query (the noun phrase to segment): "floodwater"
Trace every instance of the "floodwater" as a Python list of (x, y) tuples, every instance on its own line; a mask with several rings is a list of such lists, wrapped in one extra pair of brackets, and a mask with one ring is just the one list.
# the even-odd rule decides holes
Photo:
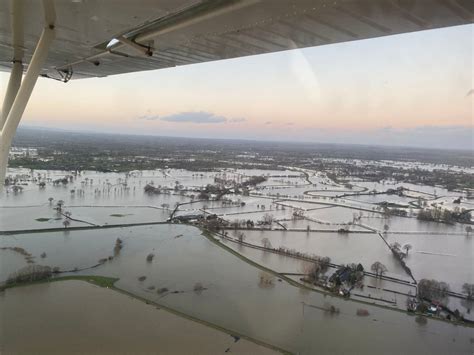
[[(78, 269), (78, 274), (119, 277), (116, 287), (205, 321), (296, 353), (306, 354), (323, 353), (472, 353), (474, 341), (473, 329), (429, 319), (426, 325), (405, 313), (344, 300), (301, 289), (270, 276), (268, 283), (261, 284), (262, 271), (206, 239), (197, 228), (171, 224), (87, 230), (70, 230), (36, 233), (33, 229), (47, 229), (62, 226), (63, 219), (53, 208), (58, 200), (64, 200), (64, 207), (76, 221), (71, 221), (71, 226), (118, 224), (165, 221), (176, 204), (193, 200), (189, 195), (176, 193), (148, 195), (142, 191), (147, 183), (173, 188), (177, 183), (197, 187), (212, 183), (217, 173), (170, 170), (138, 172), (126, 179), (124, 174), (106, 174), (87, 172), (65, 187), (48, 185), (43, 190), (34, 184), (25, 185), (23, 193), (3, 195), (0, 199), (0, 231), (19, 229), (32, 231), (13, 235), (0, 235), (0, 248), (20, 247), (31, 253), (36, 264), (58, 267), (61, 271)], [(473, 282), (473, 236), (465, 236), (463, 224), (449, 225), (398, 217), (382, 218), (380, 214), (364, 211), (360, 223), (382, 231), (385, 224), (389, 226), (387, 242), (411, 243), (413, 247), (406, 261), (417, 279), (426, 277), (448, 282), (453, 290), (460, 292), (463, 282)], [(266, 236), (274, 247), (282, 246), (331, 258), (336, 264), (361, 263), (367, 270), (374, 261), (380, 261), (388, 267), (388, 275), (410, 280), (377, 233), (356, 233), (342, 234), (326, 232), (258, 231), (245, 230), (246, 241), (258, 245)], [(288, 206), (283, 210), (266, 197), (228, 196), (235, 201), (242, 200), (246, 206), (223, 206), (221, 201), (198, 202), (181, 206), (178, 213), (194, 213), (204, 208), (229, 220), (242, 219), (260, 220), (267, 212), (286, 222), (289, 228), (336, 229), (360, 215), (360, 210), (310, 203), (319, 199), (310, 197), (300, 201), (281, 201)], [(73, 322), (78, 304), (94, 311), (99, 304), (108, 309), (107, 301), (89, 302), (90, 287), (59, 284), (10, 290), (0, 296), (0, 304), (13, 301), (12, 294), (18, 295), (29, 315), (19, 319), (30, 318), (38, 334), (34, 339), (50, 339), (50, 331), (38, 325), (43, 316), (41, 306), (51, 298), (72, 312), (48, 312), (51, 322)], [(304, 266), (300, 261), (227, 242), (229, 247), (256, 262), (279, 272), (299, 273)], [(0, 283), (13, 272), (27, 265), (27, 260), (17, 252), (0, 249)], [(124, 316), (128, 334), (116, 340), (127, 350), (135, 344), (132, 340), (150, 336), (138, 317)], [(287, 181), (303, 183), (305, 179), (284, 177), (296, 173), (241, 170), (227, 173), (230, 176), (269, 174), (284, 176), (271, 178), (273, 184)], [(91, 319), (102, 326), (92, 328), (96, 335), (103, 332), (108, 339), (118, 320), (112, 316), (98, 320), (91, 314)], [(2, 313), (2, 327), (8, 326), (11, 332), (18, 319), (10, 312)], [(309, 209), (304, 214), (313, 220), (292, 220), (293, 209), (287, 205)], [(126, 297), (119, 302), (120, 307), (133, 313), (136, 301)], [(298, 195), (313, 187), (292, 185), (282, 189), (298, 191)], [(63, 177), (65, 172), (40, 172), (51, 179)], [(335, 189), (329, 182), (322, 178), (311, 176), (311, 180)], [(368, 309), (370, 316), (361, 318), (355, 314), (359, 308)], [(467, 306), (450, 299), (450, 304), (464, 312)], [(123, 241), (123, 248), (117, 252), (114, 248), (117, 237)], [(281, 190), (270, 186), (262, 192), (275, 194)], [(418, 190), (433, 194), (433, 188), (416, 186)], [(144, 349), (153, 349), (151, 340), (143, 340)], [(71, 342), (80, 348), (85, 339), (78, 339)], [(108, 299), (111, 290), (101, 290), (103, 297)], [(74, 298), (68, 288), (73, 288), (81, 298)], [(372, 189), (375, 183), (356, 183)], [(152, 262), (145, 261), (150, 252), (155, 255)], [(194, 291), (196, 284), (201, 284), (205, 290)], [(333, 305), (339, 312), (324, 311)], [(363, 227), (351, 226), (351, 230), (361, 231)], [(244, 343), (237, 342), (230, 350), (237, 352), (235, 347)], [(97, 266), (100, 259), (111, 259)], [(23, 289), (36, 296), (30, 298)], [(218, 353), (225, 351), (219, 344)], [(246, 348), (243, 353), (254, 353)], [(50, 205), (48, 197), (55, 199)], [(88, 314), (84, 312), (83, 323)]]
[(135, 354), (139, 353), (186, 354), (222, 354), (227, 350), (234, 354), (273, 354), (277, 352), (243, 339), (236, 342), (232, 336), (207, 326), (173, 314), (112, 290), (92, 285), (82, 281), (64, 281), (55, 283), (21, 287), (8, 290), (0, 295), (0, 353), (28, 353), (41, 354), (64, 353), (92, 353)]
[[(327, 353), (342, 353), (346, 352), (379, 353), (392, 349), (415, 353), (469, 353), (472, 349), (472, 328), (456, 327), (450, 324), (429, 319), (426, 325), (418, 324), (413, 316), (368, 305), (363, 305), (313, 292), (305, 291), (275, 279), (268, 285), (262, 285), (260, 281), (262, 271), (252, 266), (207, 240), (197, 228), (175, 225), (154, 226), (103, 230), (95, 235), (90, 231), (71, 231), (67, 233), (42, 233), (1, 237), (3, 246), (17, 243), (30, 244), (29, 252), (36, 256), (43, 251), (49, 255), (40, 262), (67, 268), (76, 264), (76, 260), (95, 260), (111, 251), (116, 235), (124, 239), (124, 247), (114, 259), (99, 267), (81, 272), (85, 274), (95, 274), (120, 278), (116, 286), (129, 292), (192, 316), (296, 353), (311, 354), (316, 352)], [(130, 334), (140, 333), (143, 329), (127, 319)], [(356, 312), (359, 307), (369, 310), (370, 317), (357, 317)], [(331, 314), (323, 310), (331, 305), (339, 309), (339, 313)], [(197, 281), (206, 289), (198, 293), (193, 291)], [(146, 261), (146, 257), (151, 251), (156, 255), (151, 263)], [(10, 319), (14, 314), (8, 313), (9, 317), (4, 317), (4, 324), (14, 324)], [(157, 293), (159, 288), (166, 288), (171, 292)], [(32, 310), (31, 316), (37, 318), (42, 315)], [(116, 320), (110, 318), (110, 327), (114, 328)], [(342, 333), (346, 339), (345, 343), (338, 341)], [(38, 327), (37, 334), (41, 335), (44, 328)], [(92, 302), (87, 298), (81, 297), (82, 302)], [(147, 276), (143, 282), (137, 279), (141, 276)], [(39, 298), (31, 298), (36, 306)], [(74, 319), (75, 313), (71, 311), (70, 316)], [(55, 320), (54, 313), (48, 316)]]

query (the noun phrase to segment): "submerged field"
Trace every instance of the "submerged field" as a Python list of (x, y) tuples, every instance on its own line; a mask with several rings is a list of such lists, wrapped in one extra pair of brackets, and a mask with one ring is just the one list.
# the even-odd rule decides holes
[[(332, 262), (338, 264), (359, 263), (368, 271), (376, 260), (388, 267), (386, 275), (411, 283), (411, 279), (390, 252), (387, 243), (411, 244), (412, 248), (405, 260), (416, 278), (433, 278), (448, 282), (454, 291), (461, 292), (463, 282), (474, 282), (471, 267), (474, 253), (472, 237), (466, 234), (463, 225), (419, 221), (415, 218), (382, 215), (375, 205), (366, 206), (367, 201), (346, 201), (342, 198), (304, 195), (304, 191), (315, 190), (314, 186), (304, 186), (306, 178), (293, 171), (267, 171), (239, 170), (226, 173), (234, 178), (264, 174), (269, 177), (267, 182), (247, 196), (230, 193), (226, 196), (231, 202), (199, 200), (197, 190), (223, 174), (216, 172), (193, 172), (182, 170), (140, 172), (133, 176), (86, 172), (63, 187), (48, 183), (44, 189), (26, 181), (22, 193), (3, 195), (0, 201), (0, 283), (26, 265), (47, 265), (60, 271), (60, 275), (95, 275), (119, 278), (114, 287), (136, 297), (168, 308), (223, 329), (224, 333), (182, 319), (109, 290), (71, 281), (8, 289), (0, 297), (0, 308), (9, 309), (2, 317), (9, 330), (16, 328), (13, 318), (30, 315), (35, 318), (25, 331), (41, 329), (32, 344), (48, 349), (43, 339), (56, 331), (54, 327), (83, 311), (82, 320), (95, 319), (91, 334), (103, 332), (111, 347), (103, 350), (127, 352), (137, 338), (143, 351), (160, 351), (155, 346), (184, 353), (193, 347), (207, 353), (224, 352), (229, 346), (232, 353), (268, 353), (271, 349), (243, 340), (237, 342), (224, 332), (239, 334), (293, 353), (383, 353), (389, 348), (411, 353), (470, 353), (473, 345), (472, 329), (432, 319), (422, 322), (403, 311), (406, 297), (382, 291), (385, 286), (403, 293), (412, 286), (396, 286), (366, 277), (366, 293), (391, 300), (387, 305), (360, 297), (348, 300), (309, 289), (295, 275), (286, 277), (283, 273), (302, 274), (308, 262), (222, 239), (218, 242), (197, 227), (167, 223), (168, 217), (200, 213), (214, 214), (230, 222), (244, 221), (242, 225), (227, 229), (228, 237), (237, 239), (240, 232), (244, 234), (246, 243), (257, 246), (266, 238), (274, 248), (285, 247), (296, 251), (330, 257)], [(27, 345), (8, 332), (8, 351), (28, 351)], [(151, 195), (144, 193), (143, 188), (152, 181), (154, 186), (167, 186), (169, 192)], [(450, 298), (449, 303), (465, 313), (472, 307), (471, 303)], [(273, 196), (278, 188), (301, 193), (300, 197)], [(169, 329), (161, 331), (157, 342), (151, 339), (159, 322), (167, 322)], [(46, 312), (53, 325), (50, 329), (38, 327)], [(117, 320), (126, 318), (128, 326), (112, 331)], [(74, 332), (72, 328), (63, 331), (64, 347)], [(328, 184), (324, 177), (310, 176), (313, 184)], [(103, 317), (98, 317), (99, 304), (109, 302)], [(39, 172), (52, 178), (64, 176), (65, 172)], [(257, 223), (272, 214), (272, 223), (264, 227)], [(88, 348), (85, 340), (77, 341), (77, 349)], [(64, 201), (60, 214), (55, 208), (59, 200)], [(34, 311), (34, 304), (44, 304), (43, 310)], [(369, 316), (357, 315), (362, 307)], [(294, 211), (305, 211), (295, 219)], [(182, 333), (170, 329), (191, 329)], [(115, 248), (119, 237), (122, 248)], [(19, 299), (26, 306), (19, 310)]]

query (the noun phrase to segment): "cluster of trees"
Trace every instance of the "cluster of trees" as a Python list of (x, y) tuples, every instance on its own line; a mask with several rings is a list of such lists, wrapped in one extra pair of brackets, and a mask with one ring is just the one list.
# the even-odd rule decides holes
[(396, 242), (395, 242), (391, 244), (390, 247), (393, 253), (397, 255), (400, 259), (402, 259), (407, 256), (408, 256), (409, 250), (413, 249), (412, 248), (412, 245), (407, 243), (402, 246), (401, 245), (400, 243)]
[(10, 275), (7, 279), (6, 284), (11, 284), (29, 282), (44, 280), (49, 278), (52, 276), (53, 272), (52, 268), (48, 266), (36, 265), (30, 265), (21, 269)]
[(162, 189), (162, 187), (160, 186), (155, 187), (152, 183), (148, 184), (144, 187), (144, 192), (148, 194), (154, 194), (169, 193), (169, 189)]
[(198, 198), (202, 200), (208, 200), (211, 196), (212, 195), (216, 195), (216, 199), (219, 199), (227, 193), (229, 192), (229, 189), (224, 186), (225, 185), (219, 184), (207, 184), (204, 189), (199, 192)]
[(463, 293), (465, 293), (468, 299), (473, 300), (474, 298), (474, 284), (466, 283), (464, 283), (462, 287)]
[(73, 181), (74, 177), (71, 175), (69, 175), (62, 178), (59, 178), (52, 181), (53, 185), (58, 185), (62, 184), (63, 185), (67, 185), (68, 183)]
[(305, 264), (303, 272), (307, 275), (307, 278), (311, 281), (315, 281), (319, 279), (320, 275), (325, 273), (328, 270), (331, 259), (328, 257), (318, 257), (319, 259), (314, 262)]
[(341, 286), (344, 282), (351, 286), (355, 286), (356, 284), (360, 287), (362, 287), (362, 280), (364, 276), (364, 269), (361, 263), (358, 264), (352, 263), (347, 265), (343, 265), (332, 275), (330, 279), (336, 286)]
[(471, 212), (467, 211), (467, 210), (456, 207), (453, 211), (446, 209), (444, 209), (438, 206), (436, 207), (423, 209), (418, 212), (417, 219), (425, 221), (432, 221), (450, 223), (458, 222), (465, 223), (469, 223), (471, 220)]
[(242, 228), (254, 228), (255, 224), (252, 220), (248, 219), (247, 220), (243, 219), (242, 220), (236, 219), (234, 221), (230, 223), (230, 226), (235, 229)]
[(433, 279), (421, 279), (418, 284), (418, 297), (422, 299), (427, 299), (431, 301), (435, 300), (440, 301), (446, 298), (450, 289), (448, 283), (438, 281)]
[(323, 263), (327, 264), (331, 262), (329, 257), (322, 257), (312, 253), (308, 253), (297, 251), (298, 250), (288, 248), (284, 246), (281, 246), (277, 248), (273, 248), (273, 250), (277, 251), (277, 252), (291, 256), (292, 256), (309, 259), (315, 262)]

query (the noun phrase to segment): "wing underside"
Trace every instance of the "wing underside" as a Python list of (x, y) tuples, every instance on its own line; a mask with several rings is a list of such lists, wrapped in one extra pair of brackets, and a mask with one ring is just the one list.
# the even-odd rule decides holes
[[(205, 1), (177, 0), (58, 0), (52, 2), (54, 7), (56, 36), (41, 74), (59, 78), (67, 71), (73, 78), (96, 77), (177, 66), (336, 43), (472, 23), (474, 11), (474, 2), (469, 0), (356, 0), (335, 1), (315, 0), (209, 0)], [(44, 24), (43, 3), (35, 0), (0, 1), (0, 69), (8, 70), (13, 59), (21, 52), (25, 64), (29, 63)], [(20, 12), (23, 20), (20, 25), (12, 20), (14, 11)]]

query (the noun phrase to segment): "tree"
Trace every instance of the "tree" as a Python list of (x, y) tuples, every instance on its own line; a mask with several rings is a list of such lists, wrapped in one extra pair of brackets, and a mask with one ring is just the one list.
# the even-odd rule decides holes
[(384, 233), (386, 234), (387, 233), (389, 229), (389, 225), (387, 224), (385, 224), (383, 228), (384, 228)]
[(245, 234), (241, 232), (239, 232), (237, 236), (238, 241), (241, 243), (245, 240)]
[(403, 246), (404, 251), (405, 249), (406, 255), (408, 255), (409, 251), (410, 250), (412, 249), (412, 245), (408, 244), (406, 244), (404, 245)]
[(64, 205), (64, 201), (62, 200), (58, 200), (57, 203), (57, 208), (58, 212), (61, 212), (62, 210), (62, 206)]
[(462, 287), (463, 291), (467, 296), (468, 299), (474, 299), (474, 284), (464, 283)]
[(69, 219), (65, 219), (63, 222), (64, 227), (67, 228), (69, 227), (70, 223), (71, 223)]
[(468, 234), (472, 233), (473, 229), (471, 226), (466, 226), (465, 230), (467, 235), (470, 235)]
[(119, 238), (117, 238), (116, 241), (114, 248), (114, 255), (117, 256), (120, 252), (120, 251), (123, 247), (123, 241)]
[(395, 242), (390, 245), (391, 249), (396, 251), (400, 251), (401, 247), (400, 243), (396, 242)]
[(378, 260), (371, 265), (371, 270), (375, 273), (377, 277), (380, 277), (388, 270), (386, 266), (380, 262)]
[(10, 275), (7, 279), (6, 284), (12, 284), (16, 283), (37, 281), (46, 279), (50, 278), (52, 274), (52, 270), (50, 266), (35, 265), (31, 265), (25, 267)]
[(272, 275), (265, 272), (260, 272), (259, 277), (259, 282), (258, 284), (260, 288), (273, 288), (274, 286), (274, 281), (275, 277)]
[(433, 279), (421, 279), (418, 284), (418, 297), (423, 299), (427, 299), (431, 301), (434, 300), (440, 301), (446, 297), (449, 291), (449, 286), (447, 283), (438, 281)]
[(268, 249), (272, 248), (272, 247), (271, 243), (269, 239), (265, 237), (265, 238), (262, 239), (262, 244), (264, 248)]
[(207, 289), (202, 285), (202, 283), (200, 282), (196, 282), (193, 288), (193, 291), (198, 294), (199, 294), (203, 293), (201, 292)]
[(55, 199), (53, 197), (49, 197), (48, 200), (50, 205), (52, 205), (52, 201)]
[(263, 216), (262, 220), (263, 224), (267, 225), (271, 225), (273, 221), (274, 218), (272, 214), (267, 213)]

